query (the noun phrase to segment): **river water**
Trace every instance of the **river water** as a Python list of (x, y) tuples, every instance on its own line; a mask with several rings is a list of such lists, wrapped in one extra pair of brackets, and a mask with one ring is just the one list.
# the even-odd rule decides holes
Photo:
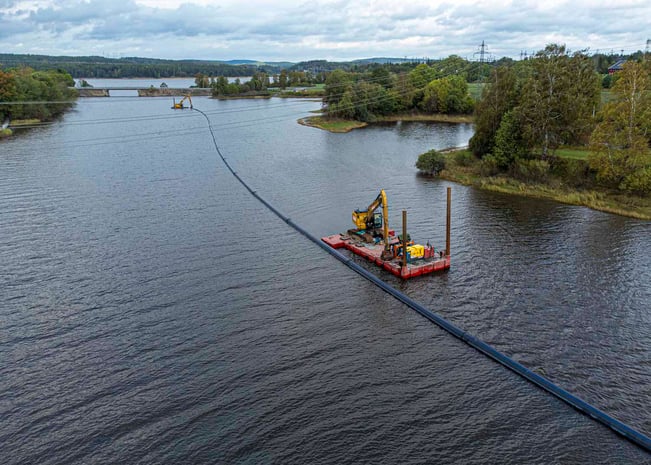
[[(201, 114), (170, 109), (170, 99), (109, 98), (80, 100), (75, 109), (52, 126), (36, 129), (0, 143), (0, 453), (2, 464), (119, 463), (312, 464), (321, 463), (472, 463), (480, 464), (651, 463), (646, 453), (464, 345), (361, 278), (289, 228), (248, 194), (221, 164)], [(629, 425), (651, 435), (651, 224), (553, 202), (490, 193), (417, 175), (413, 164), (420, 152), (466, 143), (473, 131), (470, 125), (391, 124), (335, 135), (295, 123), (320, 103), (280, 99), (220, 101), (197, 97), (193, 104), (208, 114), (223, 153), (241, 176), (277, 207), (318, 237), (349, 229), (351, 210), (367, 206), (382, 187), (388, 192), (391, 225), (399, 226), (402, 208), (408, 210), (411, 237), (444, 245), (446, 187), (452, 186), (452, 266), (450, 271), (404, 282), (375, 269), (379, 276), (442, 316)]]
[[(171, 88), (189, 88), (196, 85), (195, 78), (160, 78), (156, 79), (150, 78), (117, 78), (113, 79), (103, 78), (87, 78), (86, 80), (92, 87), (108, 87), (116, 89), (123, 88), (148, 88), (151, 86), (158, 88), (164, 83)], [(227, 78), (229, 82), (234, 82), (238, 79), (242, 82), (246, 82), (250, 80), (251, 76), (245, 76), (241, 77), (231, 77)], [(81, 79), (76, 79), (77, 86), (81, 85)]]

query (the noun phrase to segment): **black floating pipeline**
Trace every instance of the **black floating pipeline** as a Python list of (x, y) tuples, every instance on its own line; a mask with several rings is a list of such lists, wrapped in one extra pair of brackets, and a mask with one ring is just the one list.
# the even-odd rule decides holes
[(483, 354), (568, 404), (577, 410), (608, 427), (623, 437), (646, 451), (651, 453), (651, 438), (641, 433), (574, 395), (542, 376), (530, 370), (523, 365), (498, 351), (490, 345), (464, 331), (420, 304), (382, 280), (350, 259), (328, 245), (283, 214), (251, 188), (233, 169), (222, 154), (218, 146), (208, 117), (195, 107), (194, 110), (202, 114), (206, 119), (217, 151), (224, 164), (234, 176), (250, 193), (287, 224), (318, 246), (360, 275), (443, 329)]

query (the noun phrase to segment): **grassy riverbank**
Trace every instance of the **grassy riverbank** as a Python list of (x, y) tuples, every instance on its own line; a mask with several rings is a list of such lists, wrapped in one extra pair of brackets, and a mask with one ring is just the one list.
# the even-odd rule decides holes
[[(571, 187), (561, 178), (552, 176), (544, 183), (525, 182), (503, 174), (492, 176), (482, 176), (480, 170), (480, 161), (473, 158), (467, 150), (446, 151), (446, 167), (440, 174), (441, 178), (486, 190), (537, 198), (549, 199), (568, 204), (584, 206), (597, 210), (629, 217), (646, 220), (651, 220), (651, 199), (634, 196), (597, 188), (580, 189)], [(577, 159), (581, 150), (575, 149), (568, 149), (568, 158)]]
[(310, 116), (312, 117), (300, 118), (297, 123), (307, 126), (313, 127), (335, 133), (345, 133), (357, 128), (365, 127), (369, 124), (357, 121), (332, 118), (328, 118), (321, 116)]
[(326, 116), (315, 116), (304, 118), (297, 121), (301, 124), (333, 132), (342, 133), (348, 132), (354, 129), (361, 128), (376, 123), (406, 121), (432, 122), (445, 123), (472, 123), (473, 119), (472, 115), (425, 114), (421, 113), (408, 113), (377, 117), (372, 123), (368, 123), (359, 121), (325, 117)]
[(15, 128), (22, 127), (31, 126), (36, 125), (42, 122), (40, 119), (35, 118), (31, 118), (29, 119), (16, 119), (12, 121), (10, 125)]
[(42, 120), (35, 118), (31, 118), (27, 119), (18, 119), (10, 121), (10, 127), (5, 128), (0, 130), (0, 139), (11, 137), (14, 133), (13, 129), (20, 128), (27, 128), (35, 126), (41, 124)]

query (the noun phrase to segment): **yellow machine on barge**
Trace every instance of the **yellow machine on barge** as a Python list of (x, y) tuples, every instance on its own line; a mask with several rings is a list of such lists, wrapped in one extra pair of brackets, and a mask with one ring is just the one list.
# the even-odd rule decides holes
[[(446, 230), (446, 251), (436, 252), (433, 246), (416, 244), (411, 240), (406, 230), (406, 211), (403, 211), (403, 232), (402, 236), (396, 236), (394, 231), (389, 228), (388, 219), (388, 203), (385, 191), (381, 190), (375, 200), (365, 209), (358, 209), (353, 211), (352, 218), (355, 228), (348, 230), (346, 234), (342, 234), (325, 237), (321, 239), (333, 248), (345, 248), (356, 254), (366, 258), (394, 274), (404, 279), (450, 268), (449, 242), (450, 193), (448, 189), (448, 224)], [(375, 211), (382, 207), (382, 212)]]

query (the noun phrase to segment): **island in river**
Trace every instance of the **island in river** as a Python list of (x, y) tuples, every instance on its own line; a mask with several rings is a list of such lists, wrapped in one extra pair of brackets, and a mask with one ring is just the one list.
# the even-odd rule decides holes
[(307, 117), (299, 119), (298, 123), (303, 125), (317, 128), (336, 133), (345, 133), (355, 129), (362, 128), (374, 123), (380, 123), (404, 121), (415, 122), (456, 123), (472, 123), (473, 119), (472, 115), (462, 114), (432, 114), (417, 112), (404, 113), (381, 116), (377, 116), (372, 123), (355, 120), (329, 117), (320, 115)]

